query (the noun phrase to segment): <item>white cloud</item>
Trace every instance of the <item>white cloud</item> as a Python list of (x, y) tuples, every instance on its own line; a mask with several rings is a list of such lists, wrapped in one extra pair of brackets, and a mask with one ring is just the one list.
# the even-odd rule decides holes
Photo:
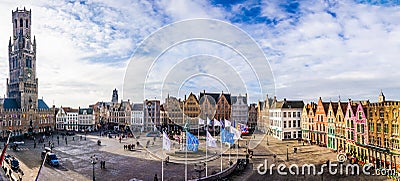
[[(400, 83), (395, 81), (400, 74), (397, 69), (400, 65), (397, 54), (400, 47), (400, 11), (398, 6), (377, 6), (366, 4), (358, 4), (351, 1), (301, 1), (295, 13), (289, 12), (280, 6), (281, 1), (247, 1), (235, 4), (225, 9), (222, 5), (214, 6), (209, 1), (165, 0), (155, 2), (131, 0), (116, 1), (110, 0), (91, 0), (84, 3), (53, 0), (41, 0), (30, 2), (0, 1), (0, 90), (5, 94), (5, 80), (8, 76), (7, 53), (8, 40), (11, 33), (11, 11), (24, 4), (28, 8), (32, 9), (33, 26), (32, 33), (36, 36), (38, 47), (38, 63), (39, 95), (44, 97), (49, 105), (53, 101), (58, 105), (84, 106), (101, 100), (108, 101), (111, 96), (111, 90), (115, 87), (121, 90), (126, 66), (131, 55), (140, 42), (156, 30), (169, 23), (190, 18), (214, 18), (224, 20), (243, 16), (243, 10), (249, 10), (256, 7), (261, 9), (260, 14), (254, 16), (276, 20), (276, 24), (255, 21), (249, 22), (235, 21), (234, 23), (254, 37), (261, 46), (270, 60), (276, 78), (277, 94), (282, 97), (313, 99), (320, 96), (336, 98), (338, 94), (363, 98), (369, 97), (373, 99), (379, 89), (388, 89), (387, 97), (399, 98)], [(193, 90), (193, 82), (188, 81), (188, 86)]]

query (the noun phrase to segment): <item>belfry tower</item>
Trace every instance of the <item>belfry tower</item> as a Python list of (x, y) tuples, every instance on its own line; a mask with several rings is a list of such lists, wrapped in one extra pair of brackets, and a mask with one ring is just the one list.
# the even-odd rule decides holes
[(36, 77), (36, 41), (34, 36), (32, 39), (31, 32), (31, 10), (24, 9), (20, 11), (17, 7), (16, 11), (12, 11), (13, 35), (10, 39), (8, 48), (9, 54), (9, 79), (7, 79), (7, 97), (16, 100), (18, 107), (24, 110), (34, 109), (38, 109), (38, 80)]

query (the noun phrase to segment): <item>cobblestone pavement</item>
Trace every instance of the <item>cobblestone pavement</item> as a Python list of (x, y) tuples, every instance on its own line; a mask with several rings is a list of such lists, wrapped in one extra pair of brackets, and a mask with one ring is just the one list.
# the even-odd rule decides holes
[[(106, 161), (106, 169), (101, 169), (99, 164), (95, 164), (95, 172), (96, 180), (129, 180), (135, 178), (141, 180), (153, 180), (155, 175), (161, 180), (161, 161), (153, 155), (148, 153), (145, 149), (141, 147), (135, 151), (130, 151), (124, 150), (123, 145), (130, 144), (134, 144), (135, 140), (131, 138), (127, 139), (123, 139), (121, 143), (115, 138), (100, 137), (96, 135), (88, 135), (85, 141), (85, 135), (80, 140), (80, 135), (67, 136), (67, 145), (63, 136), (59, 136), (59, 145), (55, 136), (45, 139), (46, 146), (49, 140), (55, 144), (54, 150), (60, 161), (60, 166), (56, 168), (46, 165), (42, 169), (39, 180), (57, 180), (61, 181), (66, 180), (92, 180), (92, 165), (89, 158), (94, 154), (102, 161)], [(23, 146), (18, 151), (8, 150), (7, 153), (16, 156), (21, 162), (21, 168), (25, 174), (22, 180), (34, 180), (37, 174), (41, 161), (40, 154), (43, 149), (44, 144), (39, 144), (34, 148), (32, 140), (27, 140)], [(164, 164), (164, 180), (184, 180), (185, 176), (185, 164), (179, 163), (170, 163), (167, 165)], [(212, 161), (208, 162), (208, 173), (219, 172), (221, 163), (219, 155)], [(194, 164), (189, 163), (187, 166), (187, 175), (188, 179), (197, 178), (199, 174), (194, 169)], [(227, 168), (229, 164), (229, 156), (224, 154), (223, 161), (223, 169)], [(96, 145), (98, 140), (102, 142), (101, 146)], [(205, 176), (204, 171), (201, 176)]]

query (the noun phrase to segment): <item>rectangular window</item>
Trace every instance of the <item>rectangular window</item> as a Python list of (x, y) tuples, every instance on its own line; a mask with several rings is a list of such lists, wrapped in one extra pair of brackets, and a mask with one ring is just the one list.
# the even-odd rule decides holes
[(361, 133), (364, 133), (364, 129), (365, 125), (363, 123), (361, 126)]
[(360, 124), (357, 124), (357, 132), (360, 132)]
[(294, 112), (292, 113), (293, 117), (296, 117), (296, 112)]
[(288, 112), (288, 116), (290, 119), (291, 115), (291, 112)]
[(288, 127), (291, 128), (291, 121), (288, 121)]
[(301, 117), (301, 113), (299, 112), (297, 112), (297, 117)]
[(296, 120), (298, 121), (298, 125), (300, 125), (300, 120)]
[(388, 124), (385, 123), (384, 126), (384, 132), (385, 134), (388, 133)]
[(284, 122), (284, 128), (288, 127), (287, 126), (287, 124), (285, 120)]
[(368, 129), (372, 132), (374, 132), (374, 123), (369, 123), (369, 128)]
[(360, 121), (362, 118), (362, 112), (359, 112), (358, 117)]
[(285, 111), (283, 114), (283, 117), (286, 117), (287, 115), (287, 113)]
[(296, 120), (293, 120), (293, 127), (296, 127)]

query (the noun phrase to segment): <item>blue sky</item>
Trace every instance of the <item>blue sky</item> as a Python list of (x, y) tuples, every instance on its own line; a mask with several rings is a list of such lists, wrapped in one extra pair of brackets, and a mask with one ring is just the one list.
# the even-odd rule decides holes
[(306, 101), (315, 100), (321, 96), (327, 101), (347, 98), (376, 100), (381, 88), (389, 99), (400, 99), (400, 84), (397, 80), (400, 76), (398, 59), (400, 50), (400, 1), (378, 0), (373, 1), (355, 0), (319, 0), (311, 1), (251, 0), (247, 1), (213, 0), (206, 1), (182, 0), (162, 0), (158, 1), (130, 0), (113, 1), (109, 0), (67, 1), (54, 0), (20, 1), (0, 0), (0, 43), (0, 77), (0, 90), (5, 94), (5, 80), (8, 76), (7, 55), (8, 40), (12, 32), (11, 19), (11, 10), (25, 7), (32, 10), (32, 32), (36, 37), (38, 46), (37, 69), (39, 81), (39, 96), (44, 98), (48, 104), (79, 106), (85, 106), (100, 101), (110, 101), (113, 88), (122, 89), (125, 70), (132, 55), (139, 44), (155, 31), (173, 22), (195, 18), (212, 18), (232, 23), (247, 32), (260, 45), (268, 59), (275, 78), (276, 94), (279, 98), (302, 99)]

